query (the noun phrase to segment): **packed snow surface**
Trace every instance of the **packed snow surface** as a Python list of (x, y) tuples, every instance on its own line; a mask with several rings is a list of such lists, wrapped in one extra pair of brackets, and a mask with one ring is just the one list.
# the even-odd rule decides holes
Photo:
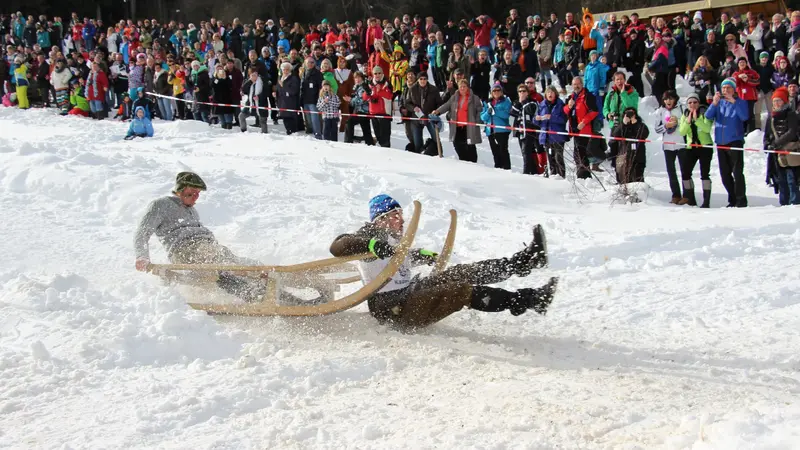
[[(795, 207), (777, 207), (777, 196), (764, 183), (764, 154), (746, 154), (750, 209), (725, 209), (726, 197), (714, 161), (712, 210), (669, 205), (669, 188), (657, 143), (648, 147), (647, 187), (640, 186), (641, 204), (614, 203), (615, 189), (608, 174), (598, 180), (564, 180), (520, 175), (517, 143), (510, 143), (515, 174), (493, 169), (488, 147), (480, 147), (480, 165), (458, 162), (445, 142), (445, 159), (421, 157), (400, 150), (320, 142), (301, 136), (286, 137), (276, 126), (269, 135), (220, 130), (195, 122), (155, 123), (156, 137), (124, 142), (125, 124), (57, 117), (53, 111), (1, 109), (0, 114), (0, 209), (3, 218), (0, 266), (0, 448), (260, 448), (402, 448), (515, 449), (560, 448), (777, 449), (800, 448), (800, 305), (798, 262), (800, 215)], [(548, 235), (551, 267), (505, 283), (506, 288), (535, 287), (555, 275), (562, 277), (558, 294), (547, 316), (462, 311), (419, 333), (403, 334), (377, 325), (363, 305), (340, 314), (316, 318), (216, 318), (188, 308), (184, 289), (164, 285), (154, 276), (133, 271), (133, 231), (150, 200), (168, 194), (177, 171), (196, 170), (210, 186), (198, 203), (199, 214), (220, 240), (236, 252), (269, 263), (294, 263), (327, 257), (329, 244), (337, 234), (356, 229), (366, 219), (368, 198), (384, 191), (406, 204), (419, 199), (424, 208), (416, 245), (438, 250), (446, 233), (449, 208), (458, 210), (460, 218), (453, 263), (510, 255), (528, 241), (532, 224), (542, 223)], [(167, 261), (155, 237), (151, 242), (154, 263)], [(396, 126), (394, 147), (402, 147), (403, 133)], [(747, 142), (758, 146), (759, 132)]]

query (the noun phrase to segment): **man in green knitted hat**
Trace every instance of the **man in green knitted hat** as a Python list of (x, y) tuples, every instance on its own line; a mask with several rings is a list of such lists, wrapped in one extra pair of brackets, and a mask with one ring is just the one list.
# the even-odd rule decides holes
[[(151, 202), (137, 229), (134, 242), (136, 260), (135, 265), (137, 271), (147, 271), (150, 264), (149, 249), (149, 239), (154, 233), (166, 250), (170, 261), (174, 264), (212, 264), (261, 265), (258, 261), (236, 256), (231, 250), (217, 242), (212, 232), (201, 224), (198, 214), (194, 206), (201, 192), (208, 188), (200, 176), (192, 172), (181, 172), (177, 175), (172, 195), (162, 197)], [(221, 273), (217, 284), (225, 291), (248, 300), (254, 300), (263, 293), (263, 287), (251, 284), (243, 278)]]

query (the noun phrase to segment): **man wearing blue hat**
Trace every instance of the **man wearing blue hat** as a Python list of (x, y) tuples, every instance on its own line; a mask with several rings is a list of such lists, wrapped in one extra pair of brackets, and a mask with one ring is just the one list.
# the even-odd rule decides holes
[[(553, 298), (558, 280), (553, 277), (545, 286), (510, 291), (485, 285), (502, 282), (515, 275), (522, 277), (529, 275), (532, 269), (546, 267), (548, 263), (544, 230), (537, 224), (533, 231), (533, 242), (524, 249), (507, 258), (493, 259), (453, 266), (437, 274), (425, 278), (411, 277), (410, 270), (413, 266), (434, 264), (439, 254), (423, 249), (412, 249), (404, 262), (386, 285), (368, 299), (370, 313), (381, 322), (407, 329), (421, 328), (434, 323), (465, 307), (486, 312), (510, 311), (512, 315), (520, 315), (531, 309), (540, 314), (545, 314)], [(401, 205), (388, 195), (382, 194), (371, 199), (369, 205), (370, 222), (354, 233), (338, 236), (331, 245), (330, 251), (336, 258), (370, 252), (376, 258), (358, 262), (363, 283), (369, 283), (387, 266), (402, 235), (404, 224)]]

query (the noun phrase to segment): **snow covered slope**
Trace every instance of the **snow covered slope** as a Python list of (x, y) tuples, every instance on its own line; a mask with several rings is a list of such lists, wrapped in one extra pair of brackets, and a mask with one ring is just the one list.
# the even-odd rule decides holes
[[(482, 147), (479, 165), (457, 162), (448, 143), (444, 161), (393, 150), (317, 142), (306, 138), (221, 131), (195, 122), (156, 123), (156, 138), (123, 142), (125, 124), (56, 117), (50, 112), (0, 109), (0, 209), (3, 219), (0, 266), (0, 448), (570, 448), (797, 448), (800, 441), (800, 320), (798, 262), (800, 216), (796, 208), (778, 208), (776, 195), (763, 184), (764, 155), (746, 155), (750, 209), (721, 209), (726, 199), (714, 162), (712, 210), (672, 206), (661, 155), (650, 145), (645, 203), (612, 205), (613, 187), (605, 176), (606, 193), (594, 179), (573, 183), (493, 170), (489, 150)], [(271, 263), (293, 263), (326, 256), (331, 239), (364, 221), (370, 196), (385, 191), (402, 201), (421, 200), (424, 209), (417, 244), (437, 250), (445, 236), (449, 207), (461, 213), (453, 263), (511, 254), (522, 246), (533, 223), (543, 223), (548, 234), (552, 267), (506, 284), (510, 287), (536, 286), (554, 274), (562, 277), (561, 289), (547, 317), (462, 312), (416, 335), (401, 334), (378, 326), (363, 307), (327, 318), (214, 319), (187, 308), (181, 292), (133, 269), (132, 241), (135, 227), (149, 200), (168, 193), (177, 171), (197, 170), (210, 186), (197, 207), (206, 224), (235, 252)], [(515, 143), (511, 143), (514, 167), (521, 166)], [(166, 261), (160, 247), (153, 260)]]

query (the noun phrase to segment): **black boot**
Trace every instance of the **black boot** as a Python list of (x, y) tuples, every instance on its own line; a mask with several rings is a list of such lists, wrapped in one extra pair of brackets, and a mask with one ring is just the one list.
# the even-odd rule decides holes
[(711, 190), (711, 179), (707, 180), (702, 180), (703, 194), (703, 202), (700, 208), (710, 208)]
[(530, 309), (544, 315), (553, 299), (558, 282), (558, 278), (551, 278), (549, 283), (539, 288), (533, 288), (521, 289), (515, 292), (487, 286), (473, 286), (470, 308), (485, 312), (499, 312), (507, 310), (514, 316), (518, 316)]
[[(511, 313), (516, 316), (524, 313), (526, 309), (532, 309), (541, 315), (545, 315), (553, 299), (558, 283), (558, 278), (552, 277), (547, 284), (539, 288), (527, 288), (521, 289), (516, 292), (517, 304), (517, 309), (512, 308)], [(525, 310), (519, 310), (523, 305)]]
[(533, 230), (533, 241), (525, 249), (514, 254), (509, 260), (509, 267), (511, 272), (516, 275), (522, 277), (529, 275), (534, 268), (542, 268), (548, 266), (548, 259), (545, 233), (541, 225), (536, 224)]

